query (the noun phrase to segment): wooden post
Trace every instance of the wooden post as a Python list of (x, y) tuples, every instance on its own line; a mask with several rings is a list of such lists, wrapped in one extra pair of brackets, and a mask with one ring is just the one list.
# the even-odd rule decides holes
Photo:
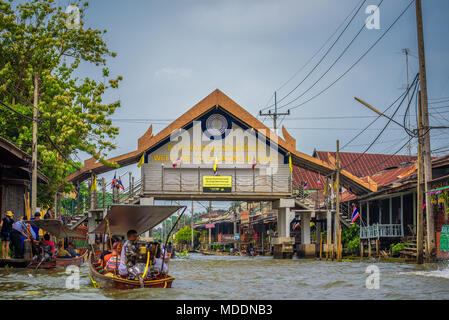
[(419, 101), (418, 122), (418, 151), (417, 155), (418, 157), (417, 180), (417, 263), (422, 265), (423, 261), (423, 200), (423, 194), (422, 190), (423, 176), (422, 146), (422, 132), (421, 109), (421, 96), (419, 93), (418, 97)]
[(335, 223), (336, 231), (339, 235), (339, 244), (338, 246), (339, 248), (337, 252), (337, 261), (341, 261), (341, 254), (340, 250), (341, 240), (341, 236), (340, 215), (340, 194), (339, 190), (340, 186), (339, 176), (340, 170), (339, 146), (339, 140), (337, 140), (336, 145), (336, 189), (337, 187), (336, 194), (336, 214)]
[(320, 235), (320, 247), (319, 256), (321, 261), (322, 257), (322, 249), (323, 245), (322, 241), (323, 243), (323, 239)]
[(105, 194), (106, 196), (106, 188), (105, 179), (103, 176), (102, 181), (102, 209), (105, 209), (106, 207)]
[(38, 74), (34, 72), (34, 87), (33, 110), (33, 120), (32, 143), (32, 172), (31, 195), (31, 211), (30, 215), (34, 215), (36, 211), (37, 191), (37, 133), (38, 127), (37, 129), (38, 123), (38, 96), (39, 92), (38, 83)]
[(192, 252), (194, 249), (194, 232), (193, 228), (194, 218), (194, 204), (192, 199), (191, 206), (191, 244)]
[(430, 258), (430, 254), (433, 254), (435, 247), (435, 238), (434, 219), (430, 196), (428, 191), (430, 188), (429, 184), (432, 179), (431, 152), (430, 141), (427, 88), (424, 39), (423, 30), (422, 9), (421, 0), (415, 0), (417, 28), (417, 37), (419, 61), (420, 93), (420, 120), (421, 134), (423, 134), (418, 136), (423, 139), (421, 147), (424, 178), (424, 186), (426, 206), (426, 215), (428, 251), (429, 253), (428, 258)]
[(379, 256), (379, 239), (376, 239), (376, 256)]
[(363, 258), (364, 246), (363, 240), (360, 240), (359, 246), (360, 248), (360, 257)]

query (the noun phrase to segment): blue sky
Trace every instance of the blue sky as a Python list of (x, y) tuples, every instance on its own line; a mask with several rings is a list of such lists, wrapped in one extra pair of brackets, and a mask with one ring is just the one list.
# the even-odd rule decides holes
[[(108, 62), (112, 74), (124, 76), (119, 89), (107, 95), (106, 100), (120, 99), (123, 106), (112, 116), (121, 133), (115, 141), (118, 148), (109, 154), (113, 156), (135, 150), (138, 139), (152, 122), (155, 134), (214, 90), (218, 88), (255, 116), (266, 105), (272, 95), (308, 61), (361, 0), (326, 0), (308, 1), (286, 0), (205, 0), (135, 1), (95, 0), (90, 3), (85, 20), (89, 27), (108, 30), (105, 38), (111, 50), (119, 55)], [(415, 8), (413, 4), (397, 23), (363, 60), (334, 86), (312, 101), (291, 111), (291, 116), (281, 122), (296, 139), (298, 150), (311, 154), (313, 149), (334, 151), (337, 138), (342, 146), (370, 122), (375, 114), (354, 100), (354, 95), (383, 110), (403, 92), (406, 84), (405, 56), (400, 52), (404, 48), (410, 48), (409, 65), (410, 80), (418, 70)], [(449, 97), (449, 65), (448, 61), (449, 1), (443, 0), (423, 1), (423, 12), (429, 99)], [(385, 0), (380, 7), (380, 29), (364, 30), (331, 71), (297, 102), (303, 102), (323, 89), (348, 68), (381, 35), (411, 0)], [(332, 51), (310, 77), (283, 102), (289, 101), (303, 92), (327, 69), (358, 31), (366, 19), (365, 8), (380, 1), (368, 0)], [(393, 123), (369, 152), (392, 153), (405, 143), (406, 133)], [(431, 125), (449, 124), (449, 102), (431, 105)], [(369, 130), (342, 151), (362, 152), (380, 130)], [(318, 56), (276, 94), (281, 98), (300, 82), (325, 51), (321, 51)], [(447, 145), (448, 129), (432, 132), (432, 149)], [(80, 73), (101, 79), (101, 70), (83, 64)], [(321, 117), (346, 116), (366, 118), (326, 119)], [(382, 128), (386, 120), (376, 121), (372, 128)], [(266, 118), (264, 124), (272, 127), (272, 121)], [(58, 0), (59, 5), (68, 5), (68, 1)], [(117, 173), (124, 173), (131, 168), (121, 168)], [(300, 117), (319, 117), (320, 119), (297, 119)], [(119, 119), (140, 119), (140, 121), (119, 121)], [(397, 114), (404, 115), (403, 106)], [(411, 152), (416, 154), (416, 142)], [(325, 47), (329, 47), (335, 37)]]

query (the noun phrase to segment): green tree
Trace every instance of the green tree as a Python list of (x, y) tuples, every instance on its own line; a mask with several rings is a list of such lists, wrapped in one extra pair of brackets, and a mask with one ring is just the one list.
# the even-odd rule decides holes
[[(191, 227), (189, 226), (185, 226), (178, 231), (175, 236), (176, 243), (180, 244), (185, 243), (190, 243), (191, 241)], [(199, 237), (199, 233), (198, 231), (194, 229), (193, 233), (194, 237), (194, 241)]]
[[(70, 157), (83, 150), (105, 164), (118, 166), (106, 161), (107, 152), (116, 147), (110, 141), (118, 135), (118, 128), (113, 126), (110, 117), (119, 106), (121, 101), (103, 102), (103, 97), (106, 91), (117, 86), (122, 77), (112, 78), (106, 64), (108, 57), (115, 57), (116, 53), (110, 52), (102, 36), (107, 32), (85, 27), (83, 20), (88, 3), (77, 1), (73, 3), (79, 10), (79, 25), (73, 24), (77, 21), (74, 16), (65, 13), (65, 9), (55, 4), (53, 0), (30, 0), (14, 4), (12, 0), (6, 1), (0, 0), (0, 100), (29, 118), (21, 116), (0, 105), (0, 135), (8, 139), (27, 152), (31, 154), (32, 130), (33, 98), (35, 76), (38, 80), (39, 117), (38, 138), (38, 160), (41, 164), (41, 170), (51, 181), (49, 185), (40, 184), (38, 190), (38, 204), (42, 206), (51, 203), (56, 192), (67, 192), (75, 190), (73, 186), (64, 178), (76, 168)], [(79, 77), (79, 67), (81, 63), (95, 66), (102, 81)]]

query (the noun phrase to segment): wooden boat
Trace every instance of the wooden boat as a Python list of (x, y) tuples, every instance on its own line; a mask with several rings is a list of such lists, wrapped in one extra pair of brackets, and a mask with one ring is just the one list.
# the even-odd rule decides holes
[(88, 252), (87, 249), (83, 249), (83, 250), (79, 256), (71, 258), (57, 258), (53, 260), (49, 261), (43, 262), (39, 265), (39, 261), (34, 261), (30, 259), (17, 259), (13, 258), (9, 259), (0, 259), (0, 268), (23, 268), (36, 269), (37, 266), (39, 270), (40, 269), (46, 269), (65, 268), (70, 265), (81, 266), (86, 260)]
[[(110, 234), (110, 236), (117, 235), (126, 236), (127, 231), (132, 229), (136, 230), (137, 234), (141, 234), (149, 230), (180, 209), (184, 208), (183, 214), (186, 206), (164, 206), (142, 205), (123, 205), (117, 204), (110, 207), (107, 214), (94, 230), (88, 232), (93, 233)], [(95, 287), (103, 288), (124, 289), (147, 288), (171, 288), (174, 277), (165, 274), (159, 273), (152, 277), (143, 281), (127, 279), (109, 272), (109, 276), (105, 275), (103, 270), (97, 260), (98, 255), (91, 251), (88, 258), (91, 281)]]
[[(64, 268), (70, 265), (74, 265), (79, 266), (85, 262), (88, 253), (87, 249), (83, 248), (79, 256), (71, 258), (57, 258), (53, 260), (40, 263), (41, 262), (30, 259), (0, 259), (0, 268), (13, 267), (11, 268), (47, 269)], [(71, 230), (64, 225), (62, 221), (55, 219), (48, 219), (44, 220), (41, 219), (37, 220), (27, 220), (26, 222), (32, 225), (40, 228), (53, 235), (57, 238), (62, 238), (67, 237), (78, 238), (81, 236), (77, 231)]]
[(109, 276), (104, 275), (98, 262), (95, 259), (93, 254), (88, 257), (89, 264), (89, 268), (90, 274), (95, 282), (94, 283), (95, 286), (101, 288), (108, 288), (126, 290), (124, 289), (147, 288), (171, 288), (172, 282), (176, 279), (172, 276), (160, 274), (150, 279), (141, 282), (137, 280), (131, 280), (120, 277), (119, 275)]

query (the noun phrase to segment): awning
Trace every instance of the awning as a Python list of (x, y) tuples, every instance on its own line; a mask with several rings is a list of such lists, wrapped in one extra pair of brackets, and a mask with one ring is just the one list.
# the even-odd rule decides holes
[(109, 220), (110, 233), (114, 235), (125, 235), (129, 230), (133, 229), (137, 231), (137, 234), (141, 234), (151, 229), (163, 221), (181, 208), (185, 208), (185, 206), (171, 206), (149, 205), (126, 205), (128, 204), (121, 205), (117, 204), (110, 207), (106, 216), (94, 230), (88, 233), (108, 233), (106, 220)]
[(36, 220), (27, 220), (26, 222), (33, 226), (38, 227), (58, 238), (58, 239), (68, 237), (83, 237), (81, 234), (74, 231), (65, 226), (61, 220), (53, 219), (40, 219)]

